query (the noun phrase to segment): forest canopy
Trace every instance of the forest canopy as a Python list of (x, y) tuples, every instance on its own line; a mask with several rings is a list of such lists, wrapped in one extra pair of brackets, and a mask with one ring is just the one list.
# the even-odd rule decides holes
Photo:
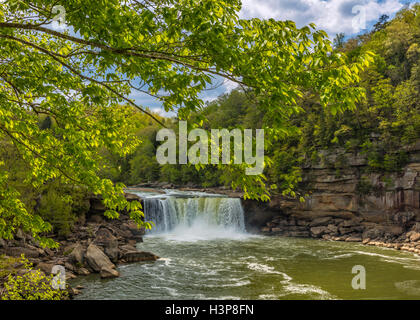
[[(0, 238), (11, 239), (18, 228), (31, 233), (45, 245), (56, 245), (41, 235), (50, 230), (55, 211), (63, 216), (56, 221), (71, 221), (74, 210), (82, 210), (79, 200), (86, 191), (102, 196), (108, 218), (118, 218), (119, 212), (126, 210), (139, 225), (143, 225), (140, 203), (126, 201), (123, 193), (124, 183), (116, 182), (106, 171), (108, 159), (122, 159), (142, 148), (151, 148), (149, 141), (142, 144), (136, 130), (147, 127), (151, 120), (164, 127), (168, 121), (153, 114), (144, 106), (129, 98), (130, 93), (141, 92), (159, 100), (166, 111), (175, 111), (179, 119), (195, 119), (194, 126), (202, 126), (202, 117), (196, 114), (206, 106), (198, 94), (211, 86), (216, 76), (237, 83), (257, 109), (265, 114), (260, 124), (266, 131), (266, 146), (294, 131), (288, 123), (290, 117), (304, 111), (302, 99), (309, 96), (325, 111), (335, 116), (347, 110), (356, 110), (357, 103), (362, 103), (366, 92), (359, 84), (362, 72), (373, 60), (373, 54), (368, 50), (353, 52), (349, 58), (343, 51), (335, 50), (325, 33), (312, 24), (298, 29), (293, 21), (239, 19), (240, 1), (191, 0), (141, 1), (101, 0), (99, 10), (97, 0), (67, 0), (62, 3), (43, 0), (7, 0), (0, 3), (0, 153)], [(243, 188), (247, 197), (268, 199), (266, 176), (245, 176), (243, 166), (226, 166), (230, 172), (231, 186)], [(65, 8), (65, 29), (52, 28), (57, 14), (56, 4)], [(133, 161), (142, 162), (141, 153)], [(142, 119), (141, 124), (133, 118)]]

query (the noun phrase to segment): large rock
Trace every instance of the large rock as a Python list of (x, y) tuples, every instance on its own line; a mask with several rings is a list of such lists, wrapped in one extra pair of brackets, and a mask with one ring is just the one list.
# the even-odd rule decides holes
[(127, 262), (131, 262), (150, 261), (155, 261), (160, 258), (159, 257), (149, 252), (139, 251), (132, 251), (128, 252), (125, 252), (123, 255), (123, 260), (125, 260)]
[(69, 256), (69, 257), (72, 262), (77, 263), (81, 265), (83, 264), (84, 251), (85, 251), (82, 245), (78, 243), (72, 251)]
[(100, 271), (100, 277), (103, 278), (112, 278), (119, 277), (120, 275), (118, 271), (114, 269), (107, 267), (103, 267)]
[(76, 272), (78, 275), (82, 275), (85, 276), (90, 274), (89, 270), (86, 270), (88, 269), (82, 267), (82, 268), (77, 269)]
[(28, 248), (24, 247), (9, 247), (5, 249), (5, 253), (10, 256), (18, 257), (22, 255), (23, 253), (26, 258), (35, 258), (39, 257), (39, 251), (38, 251), (35, 249)]
[(420, 234), (420, 223), (418, 222), (416, 222), (411, 229), (412, 231), (419, 232)]
[(362, 236), (363, 239), (376, 239), (382, 237), (384, 233), (383, 229), (379, 226), (375, 227), (372, 227), (365, 231)]
[(415, 218), (415, 214), (412, 212), (399, 212), (393, 216), (393, 220), (397, 223), (401, 225), (405, 225), (409, 222), (413, 220)]
[(94, 271), (99, 272), (100, 272), (102, 268), (111, 268), (111, 269), (115, 268), (115, 266), (110, 260), (108, 257), (99, 247), (92, 243), (93, 244), (90, 244), (86, 251), (85, 258), (88, 264)]
[(320, 226), (318, 227), (314, 227), (310, 228), (310, 230), (313, 236), (318, 238), (322, 236), (324, 233), (328, 232), (328, 227), (324, 226)]
[(120, 248), (120, 250), (123, 252), (121, 253), (132, 252), (137, 251), (136, 247), (128, 244), (124, 245), (123, 244)]
[(131, 220), (124, 224), (124, 227), (130, 231), (132, 235), (132, 238), (136, 240), (141, 240), (145, 233), (145, 232), (144, 228), (139, 228), (136, 222), (135, 222)]
[(54, 265), (55, 264), (50, 263), (46, 263), (42, 262), (38, 264), (36, 268), (42, 271), (46, 274), (51, 274), (52, 269)]
[(327, 227), (329, 233), (336, 235), (338, 232), (338, 228), (337, 226), (333, 224), (329, 224)]
[(310, 222), (309, 226), (312, 227), (325, 226), (329, 224), (329, 223), (332, 219), (332, 217), (320, 217), (315, 219), (311, 222)]
[(361, 236), (353, 235), (354, 236), (350, 236), (344, 240), (347, 242), (362, 242), (362, 238)]
[(416, 232), (415, 231), (412, 235), (411, 233), (410, 240), (410, 241), (415, 242), (420, 240), (420, 233)]
[(96, 233), (96, 237), (94, 241), (95, 244), (102, 247), (104, 251), (104, 252), (110, 259), (112, 261), (115, 263), (118, 261), (119, 253), (118, 244), (118, 240), (112, 233), (109, 229), (105, 228), (100, 228)]

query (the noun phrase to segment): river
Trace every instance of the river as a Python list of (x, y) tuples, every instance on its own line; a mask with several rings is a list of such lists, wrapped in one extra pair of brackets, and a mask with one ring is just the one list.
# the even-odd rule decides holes
[[(192, 193), (170, 193), (164, 196), (150, 193), (144, 194), (146, 219), (155, 222), (156, 228), (144, 237), (144, 242), (137, 245), (139, 250), (150, 251), (162, 258), (155, 262), (119, 265), (118, 269), (121, 274), (120, 278), (101, 280), (97, 274), (72, 280), (72, 285), (82, 284), (85, 288), (75, 299), (420, 299), (420, 257), (391, 249), (365, 246), (361, 244), (295, 238), (267, 237), (248, 234), (244, 227), (242, 210), (239, 199), (231, 199), (220, 196)], [(366, 289), (354, 289), (352, 283), (354, 266), (362, 266), (366, 272)]]

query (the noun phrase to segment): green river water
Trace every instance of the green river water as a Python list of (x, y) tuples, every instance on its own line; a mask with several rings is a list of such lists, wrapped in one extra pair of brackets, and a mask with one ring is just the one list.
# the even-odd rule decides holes
[[(122, 277), (103, 280), (97, 275), (76, 278), (71, 284), (82, 284), (85, 288), (76, 299), (420, 299), (420, 257), (391, 249), (363, 246), (362, 244), (305, 239), (255, 236), (246, 232), (243, 209), (240, 199), (202, 193), (165, 190), (165, 194), (153, 192), (136, 192), (144, 201), (144, 209), (146, 220), (154, 222), (155, 228), (145, 236), (144, 242), (137, 245), (139, 250), (149, 251), (162, 258), (152, 263), (137, 263), (117, 266)], [(352, 283), (354, 266), (363, 266), (366, 273), (366, 289), (354, 289)]]
[[(203, 233), (203, 237), (193, 237), (181, 232), (145, 237), (144, 243), (138, 244), (138, 249), (150, 251), (162, 258), (154, 263), (137, 263), (118, 266), (121, 277), (102, 281), (97, 275), (76, 278), (71, 284), (82, 284), (85, 288), (76, 299), (420, 299), (420, 258), (411, 254), (389, 249), (364, 246), (360, 244), (304, 239), (253, 236), (237, 233), (226, 239), (223, 234), (210, 239)], [(366, 270), (366, 290), (356, 290), (352, 288), (352, 267), (361, 264)]]

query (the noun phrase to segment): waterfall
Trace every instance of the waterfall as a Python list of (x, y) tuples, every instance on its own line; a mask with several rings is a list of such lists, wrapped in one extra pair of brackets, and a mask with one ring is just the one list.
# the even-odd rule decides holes
[(153, 222), (154, 226), (148, 233), (155, 234), (159, 234), (171, 232), (186, 233), (190, 234), (195, 232), (197, 235), (212, 234), (217, 234), (229, 232), (244, 233), (245, 231), (244, 214), (240, 199), (236, 198), (230, 198), (219, 196), (198, 196), (194, 195), (190, 196), (186, 195), (180, 196), (174, 195), (154, 196), (148, 197), (143, 194), (145, 219), (146, 221)]

